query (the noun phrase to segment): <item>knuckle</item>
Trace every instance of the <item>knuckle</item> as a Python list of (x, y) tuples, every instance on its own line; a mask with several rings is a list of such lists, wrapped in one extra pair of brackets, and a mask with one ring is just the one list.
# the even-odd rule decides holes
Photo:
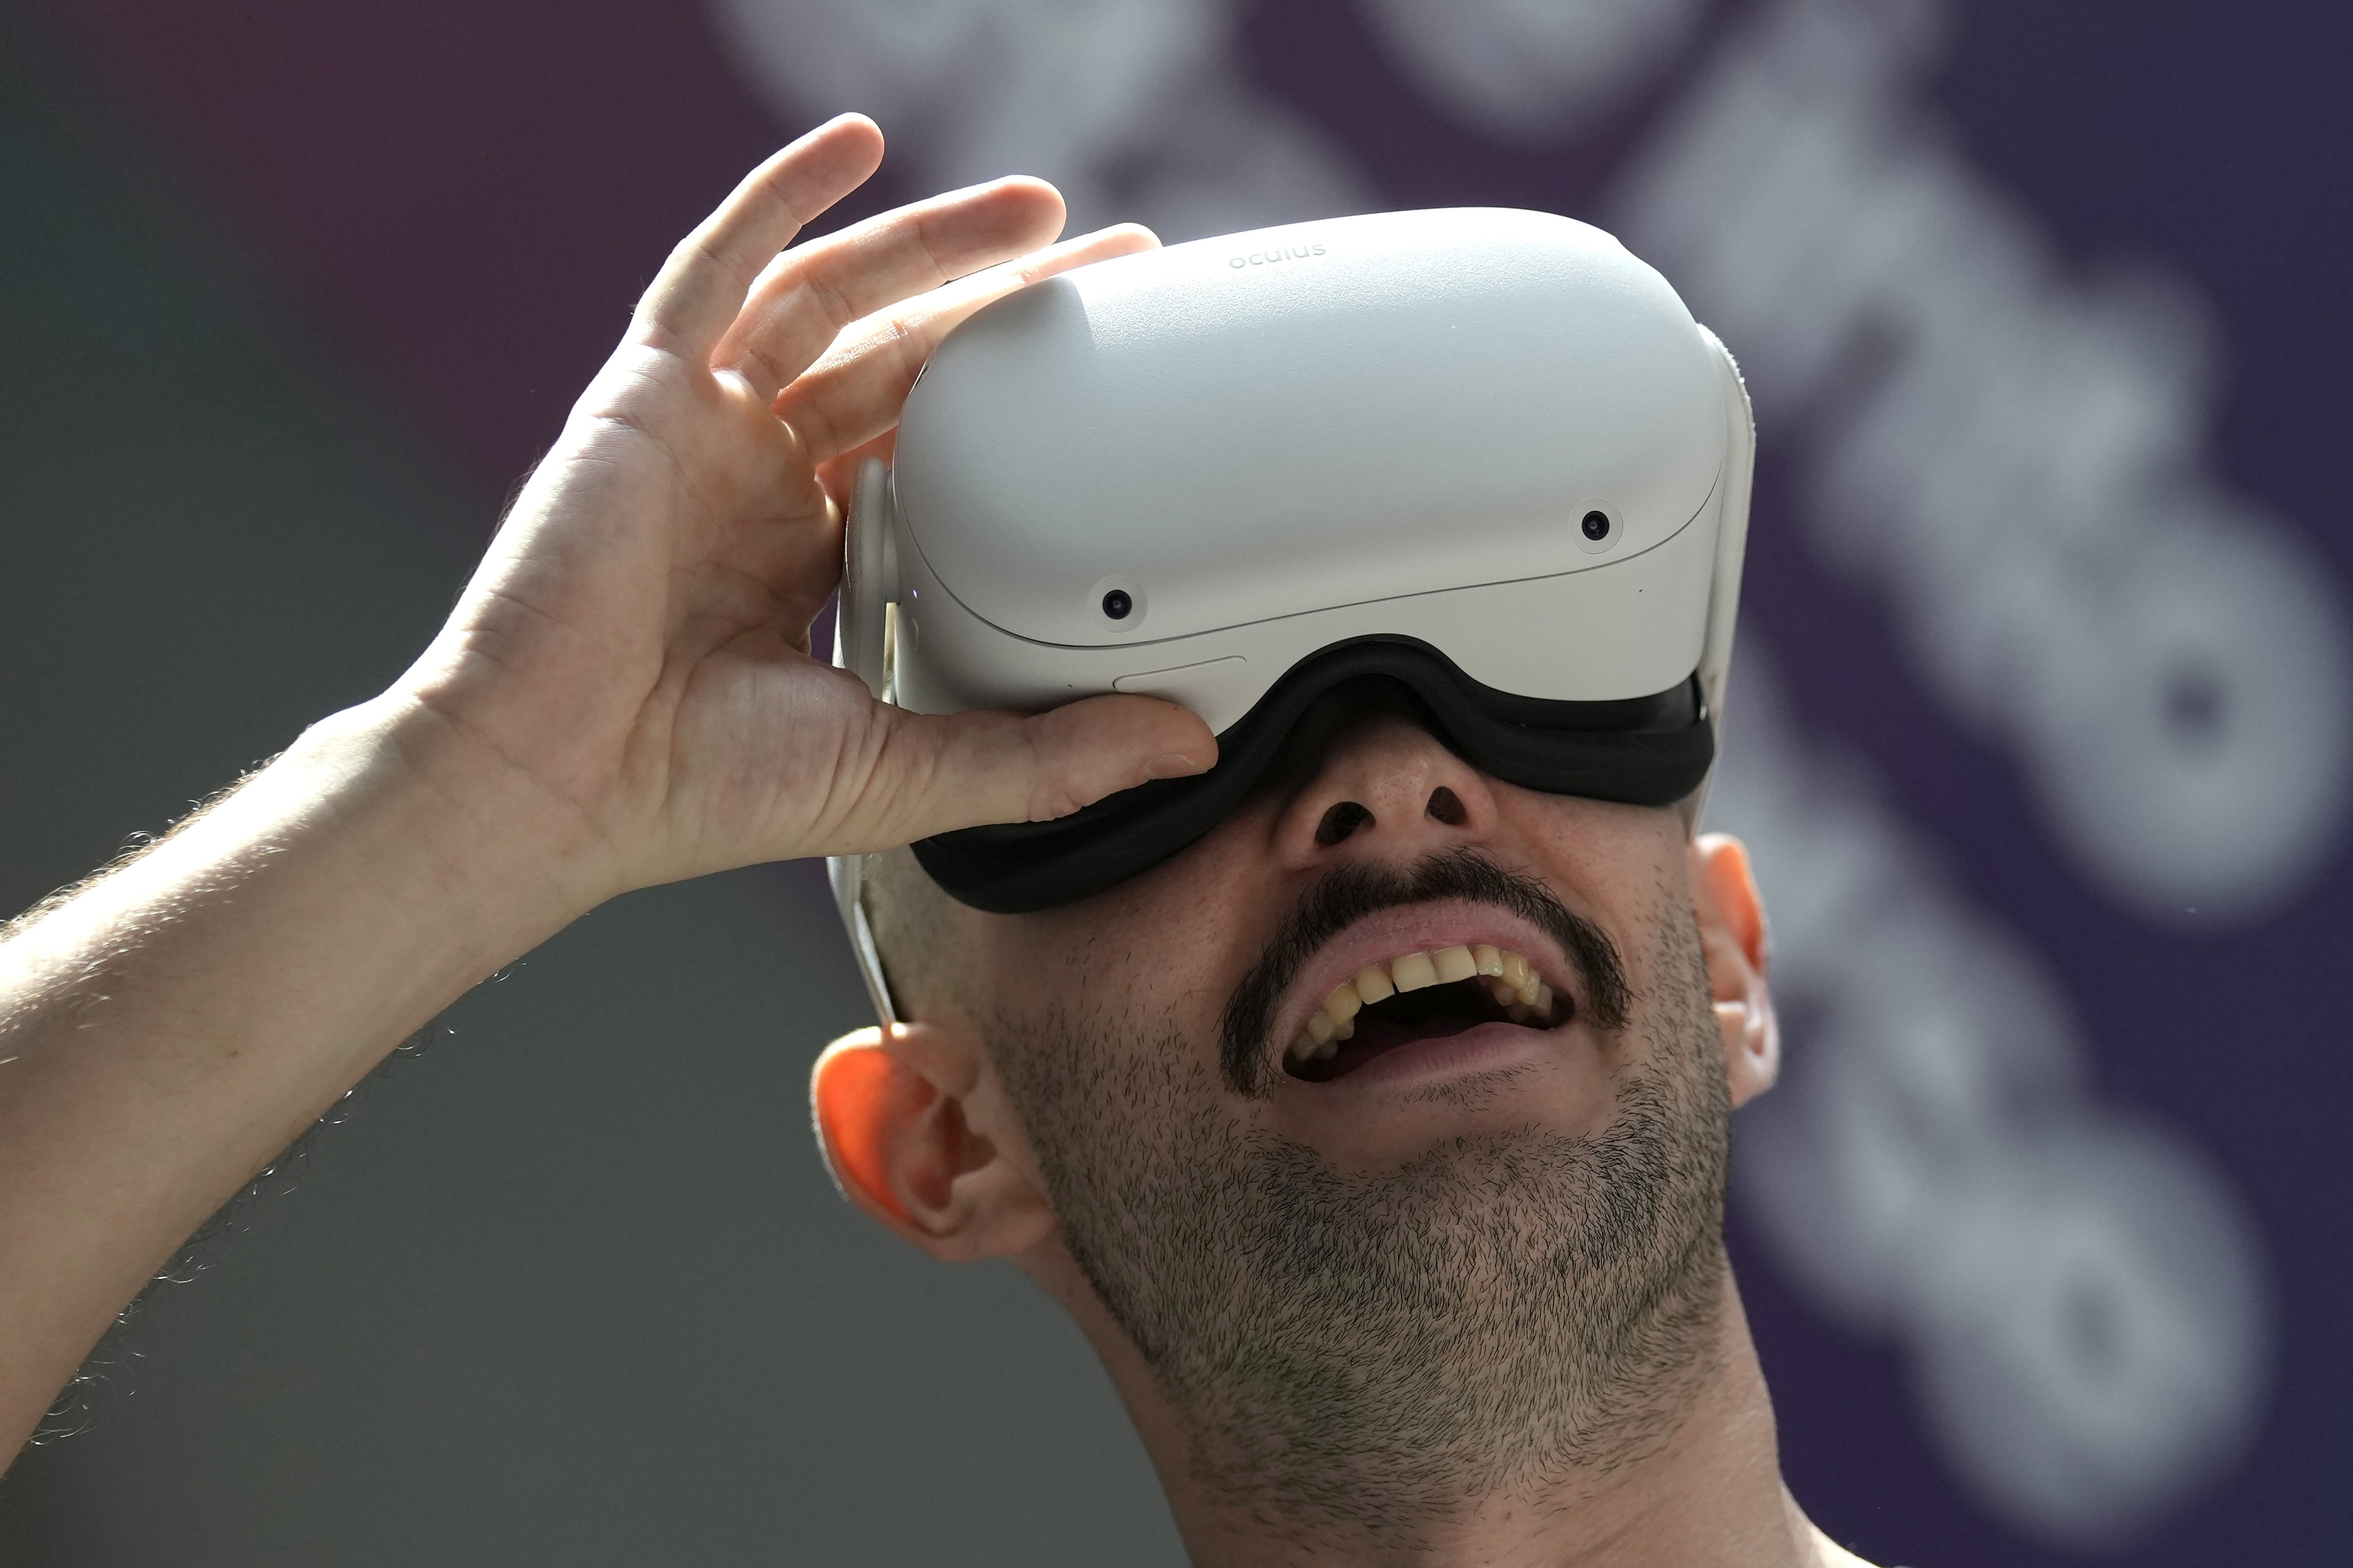
[(811, 268), (801, 280), (801, 285), (816, 303), (823, 317), (839, 331), (859, 318), (860, 312), (854, 299), (826, 268)]

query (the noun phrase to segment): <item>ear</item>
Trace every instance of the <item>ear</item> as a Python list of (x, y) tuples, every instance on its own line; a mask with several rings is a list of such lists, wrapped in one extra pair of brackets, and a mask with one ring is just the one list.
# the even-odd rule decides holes
[(1779, 1037), (1767, 977), (1770, 955), (1769, 931), (1744, 845), (1726, 834), (1706, 834), (1694, 839), (1688, 849), (1695, 910), (1724, 1051), (1730, 1097), (1736, 1108), (1772, 1086), (1779, 1068)]
[(818, 1060), (810, 1082), (814, 1120), (821, 1151), (843, 1194), (864, 1212), (928, 1253), (949, 1262), (1023, 1253), (1053, 1231), (1055, 1217), (1039, 1184), (1008, 1152), (1018, 1137), (984, 1049), (969, 1030), (955, 1025), (916, 1023), (856, 1031), (833, 1042)]

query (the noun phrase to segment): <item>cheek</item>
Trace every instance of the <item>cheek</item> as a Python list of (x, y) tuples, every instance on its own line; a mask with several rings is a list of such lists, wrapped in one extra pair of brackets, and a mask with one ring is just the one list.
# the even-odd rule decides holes
[(1686, 841), (1680, 815), (1672, 808), (1643, 807), (1543, 794), (1497, 783), (1493, 785), (1510, 834), (1526, 846), (1539, 872), (1576, 905), (1603, 921), (1613, 933), (1639, 927), (1662, 902), (1690, 903)]
[(1173, 1030), (1194, 1046), (1214, 1054), (1217, 1029), (1232, 989), (1261, 956), (1285, 901), (1260, 844), (1229, 822), (1179, 855), (1083, 904), (1056, 913), (1052, 940), (1073, 958), (1065, 983), (1101, 1009), (1157, 1037)]
[(1681, 816), (1675, 809), (1635, 806), (1548, 795), (1496, 784), (1499, 805), (1513, 834), (1525, 848), (1534, 868), (1572, 905), (1599, 922), (1618, 946), (1630, 988), (1637, 998), (1680, 991), (1690, 983), (1682, 931), (1694, 921), (1686, 839)]

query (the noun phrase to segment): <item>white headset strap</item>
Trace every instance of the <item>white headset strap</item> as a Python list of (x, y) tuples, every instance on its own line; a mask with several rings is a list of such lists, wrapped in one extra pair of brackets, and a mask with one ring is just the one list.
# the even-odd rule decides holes
[(863, 900), (863, 891), (871, 856), (858, 855), (831, 857), (828, 860), (828, 877), (854, 958), (876, 1011), (878, 1020), (886, 1029), (900, 1021), (894, 1007)]
[[(1701, 691), (1721, 757), (1724, 710), (1745, 556), (1754, 467), (1755, 430), (1751, 404), (1737, 363), (1720, 341), (1703, 326), (1702, 332), (1716, 353), (1726, 389), (1727, 446), (1722, 480), (1725, 489), (1700, 675)], [(1691, 817), (1695, 830), (1702, 816), (1715, 769), (1713, 764), (1700, 787), (1698, 807)]]
[[(859, 676), (880, 700), (889, 700), (886, 647), (887, 600), (892, 570), (890, 550), (889, 470), (879, 458), (868, 458), (860, 466), (845, 525), (844, 573), (837, 606), (834, 663)], [(828, 858), (828, 878), (852, 952), (881, 1022), (886, 1028), (898, 1021), (862, 896), (872, 856), (852, 855)]]

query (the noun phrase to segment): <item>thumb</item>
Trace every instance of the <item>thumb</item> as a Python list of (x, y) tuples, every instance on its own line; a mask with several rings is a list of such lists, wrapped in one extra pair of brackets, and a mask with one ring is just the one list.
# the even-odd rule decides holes
[(1141, 696), (1108, 695), (1087, 699), (1035, 715), (985, 711), (925, 716), (891, 708), (858, 813), (843, 830), (863, 848), (886, 848), (975, 825), (1052, 820), (1151, 779), (1187, 776), (1207, 771), (1218, 759), (1217, 741), (1200, 718), (1177, 703)]

